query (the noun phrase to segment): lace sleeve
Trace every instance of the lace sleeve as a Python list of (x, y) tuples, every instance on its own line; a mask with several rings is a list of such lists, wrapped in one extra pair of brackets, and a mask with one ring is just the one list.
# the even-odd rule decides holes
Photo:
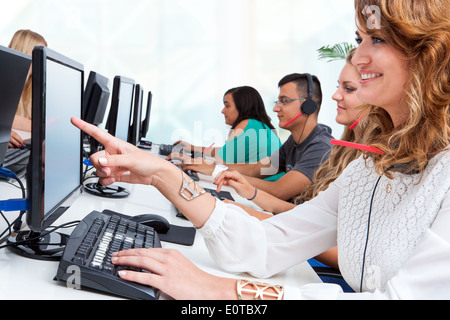
[(217, 201), (215, 210), (206, 224), (199, 230), (203, 236), (210, 253), (217, 263), (224, 269), (231, 272), (247, 272), (259, 278), (265, 278), (291, 267), (329, 249), (336, 245), (336, 212), (338, 193), (338, 187), (333, 185), (325, 192), (311, 202), (298, 206), (294, 209), (264, 221), (260, 221), (233, 204), (227, 204)]

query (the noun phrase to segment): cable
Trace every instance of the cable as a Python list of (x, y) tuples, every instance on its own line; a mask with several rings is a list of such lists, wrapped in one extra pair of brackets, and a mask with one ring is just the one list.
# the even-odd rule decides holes
[[(0, 247), (0, 249), (2, 249), (8, 247), (16, 246), (21, 245), (25, 245), (31, 243), (36, 240), (38, 240), (54, 232), (59, 229), (65, 228), (69, 228), (77, 226), (80, 222), (79, 220), (77, 221), (68, 222), (58, 226), (50, 226), (51, 229), (43, 232), (32, 238), (29, 238), (24, 240), (20, 240), (16, 242), (12, 243), (9, 243)], [(60, 244), (49, 244), (45, 243), (45, 245), (62, 245)]]
[(7, 224), (8, 227), (5, 230), (1, 235), (0, 233), (0, 242), (2, 242), (2, 239), (4, 235), (8, 232), (10, 232), (7, 234), (11, 235), (12, 233), (12, 228), (11, 230), (12, 225), (6, 217), (2, 211), (0, 211), (0, 214)]
[(12, 171), (8, 169), (1, 167), (0, 168), (0, 176), (4, 177), (5, 178), (9, 178), (11, 179), (16, 178), (16, 174)]
[(306, 128), (306, 125), (309, 118), (309, 114), (307, 114), (307, 117), (304, 124), (299, 140), (297, 141), (297, 145), (299, 144), (303, 136), (305, 128)]
[(363, 254), (363, 258), (361, 275), (360, 288), (360, 292), (362, 292), (363, 281), (364, 277), (364, 272), (365, 264), (366, 252), (368, 247), (370, 228), (371, 218), (373, 203), (375, 193), (379, 183), (383, 175), (387, 172), (395, 168), (396, 165), (392, 165), (387, 169), (383, 172), (383, 174), (379, 176), (376, 183), (372, 193), (369, 210), (368, 219), (367, 232), (365, 245)]
[[(13, 228), (14, 232), (16, 232), (21, 229), (22, 223), (22, 218), (26, 211), (21, 211), (18, 218), (13, 222), (14, 227)], [(22, 192), (22, 196), (25, 200), (26, 196), (26, 191), (25, 187), (20, 179), (16, 176), (15, 179), (19, 184), (21, 188)]]
[[(18, 178), (16, 174), (10, 170), (0, 167), (0, 175), (6, 178), (15, 179), (18, 183), (21, 189), (22, 193), (22, 199), (12, 199), (4, 201), (0, 201), (0, 214), (7, 223), (7, 227), (0, 236), (0, 240), (8, 231), (9, 236), (17, 232), (21, 229), (22, 223), (22, 219), (23, 215), (27, 212), (28, 206), (28, 202), (26, 198), (26, 190), (24, 185), (22, 181)], [(22, 245), (31, 243), (36, 240), (38, 240), (54, 232), (59, 229), (64, 228), (68, 228), (76, 226), (80, 221), (73, 221), (57, 226), (50, 226), (51, 230), (44, 231), (35, 237), (0, 246), (0, 250), (1, 249), (12, 246)], [(20, 211), (18, 218), (13, 223), (9, 223), (9, 221), (4, 214), (3, 211)], [(45, 243), (42, 245), (61, 245), (57, 244)], [(90, 170), (86, 169), (85, 174)], [(90, 163), (84, 163), (88, 166)]]
[[(22, 218), (26, 211), (26, 207), (27, 205), (23, 208), (24, 204), (22, 201), (26, 201), (26, 190), (24, 185), (20, 178), (18, 178), (16, 174), (12, 171), (6, 168), (0, 167), (0, 175), (6, 178), (12, 179), (16, 180), (20, 187), (22, 194), (22, 200), (16, 200), (19, 205), (19, 208), (13, 211), (20, 211), (18, 218), (14, 222), (10, 224), (6, 217), (4, 215), (2, 211), (1, 214), (3, 218), (4, 218), (8, 226), (5, 230), (0, 236), (0, 238), (4, 236), (9, 230), (9, 235), (20, 230), (22, 223)], [(25, 209), (24, 211), (19, 209)], [(11, 226), (13, 227), (11, 232)]]
[(370, 229), (371, 216), (373, 203), (375, 193), (378, 185), (382, 177), (382, 174), (378, 179), (373, 190), (370, 203), (368, 218), (368, 222), (366, 239), (364, 251), (363, 256), (362, 269), (361, 273), (360, 292), (362, 292), (362, 288), (364, 276), (365, 261), (366, 253), (368, 245)]
[(14, 211), (27, 211), (28, 209), (28, 204), (27, 199), (18, 199), (0, 200), (0, 210), (3, 211), (9, 212)]

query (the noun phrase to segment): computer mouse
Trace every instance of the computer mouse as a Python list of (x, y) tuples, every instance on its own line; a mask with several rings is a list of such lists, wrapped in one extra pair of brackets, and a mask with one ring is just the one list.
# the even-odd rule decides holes
[(141, 214), (143, 215), (134, 216), (131, 220), (145, 225), (154, 228), (157, 233), (159, 233), (164, 234), (168, 232), (170, 228), (170, 224), (164, 217), (154, 214)]
[(187, 170), (186, 173), (192, 180), (198, 182), (200, 180), (198, 175), (197, 172), (191, 170)]

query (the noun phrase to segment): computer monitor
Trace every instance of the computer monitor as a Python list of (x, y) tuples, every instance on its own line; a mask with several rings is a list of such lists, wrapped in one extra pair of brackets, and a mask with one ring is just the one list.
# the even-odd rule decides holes
[(26, 82), (31, 63), (31, 58), (30, 56), (6, 47), (0, 46), (0, 104), (1, 108), (0, 125), (0, 165), (2, 165), (9, 145), (11, 134), (11, 129), (25, 83)]
[(114, 79), (113, 88), (112, 101), (106, 126), (106, 128), (110, 134), (124, 141), (128, 141), (129, 123), (130, 125), (131, 112), (133, 104), (133, 97), (135, 86), (135, 81), (121, 76), (116, 76)]
[(141, 123), (142, 115), (142, 111), (143, 99), (144, 91), (141, 85), (137, 84), (135, 87), (134, 103), (131, 111), (130, 122), (128, 137), (128, 142), (134, 145), (138, 144), (140, 140)]
[(84, 83), (84, 66), (60, 54), (45, 47), (36, 47), (33, 52), (32, 97), (32, 149), (27, 174), (28, 211), (25, 218), (30, 231), (23, 231), (9, 239), (10, 247), (18, 253), (31, 258), (40, 259), (56, 260), (61, 257), (68, 235), (53, 232), (49, 226), (64, 213), (80, 193), (81, 189), (82, 156), (81, 147), (81, 132), (70, 123), (70, 117), (81, 117)]
[(82, 119), (87, 122), (94, 125), (99, 125), (103, 123), (105, 114), (108, 104), (110, 96), (109, 79), (93, 71), (91, 71), (86, 85), (83, 100)]
[[(109, 79), (93, 71), (91, 71), (85, 88), (83, 100), (82, 117), (83, 120), (89, 123), (97, 126), (103, 123), (104, 119), (110, 96)], [(96, 140), (82, 132), (83, 140), (89, 146), (88, 150), (85, 150), (87, 158), (88, 157), (98, 151), (99, 151), (100, 145)]]
[[(110, 134), (124, 141), (128, 141), (130, 121), (135, 87), (135, 81), (121, 76), (116, 76), (114, 79), (111, 105), (108, 118), (105, 126)], [(84, 184), (84, 189), (89, 193), (100, 197), (109, 198), (123, 198), (127, 197), (131, 194), (127, 189), (117, 185), (104, 186), (97, 182)]]
[(151, 111), (152, 103), (153, 96), (151, 90), (148, 94), (147, 102), (147, 106), (145, 112), (145, 116), (144, 116), (142, 121), (140, 133), (139, 140), (140, 141), (145, 138), (148, 132), (149, 128)]

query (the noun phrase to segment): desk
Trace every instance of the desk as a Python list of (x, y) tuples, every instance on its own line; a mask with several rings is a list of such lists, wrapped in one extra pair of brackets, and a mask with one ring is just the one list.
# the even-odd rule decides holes
[[(1, 249), (0, 254), (0, 299), (49, 299), (54, 300), (79, 299), (88, 300), (119, 299), (119, 298), (102, 293), (83, 290), (68, 289), (64, 283), (53, 281), (59, 262), (52, 262), (33, 260), (19, 256), (6, 249)], [(57, 225), (76, 220), (80, 220), (89, 213), (94, 210), (100, 211), (108, 209), (132, 216), (147, 213), (155, 213), (165, 217), (172, 224), (182, 226), (193, 226), (190, 222), (182, 218), (176, 217), (176, 209), (157, 189), (151, 186), (120, 184), (132, 193), (128, 198), (115, 200), (100, 198), (83, 192), (72, 205), (53, 225)], [(201, 235), (197, 233), (193, 246), (184, 246), (163, 242), (162, 246), (166, 248), (177, 249), (204, 271), (217, 276), (252, 279), (248, 274), (232, 274), (221, 270), (210, 256)], [(287, 284), (293, 286), (299, 286), (309, 283), (319, 283), (320, 279), (306, 262), (289, 269), (270, 278), (261, 281), (276, 284)], [(21, 190), (0, 181), (0, 191), (4, 199), (11, 197), (21, 198)], [(251, 204), (247, 200), (239, 197), (233, 189), (225, 186), (224, 191), (230, 191), (235, 199), (242, 204)], [(206, 177), (200, 176), (205, 179), (200, 184), (205, 187), (214, 186)], [(161, 299), (169, 298), (162, 293)], [(70, 229), (62, 232), (70, 234)]]

